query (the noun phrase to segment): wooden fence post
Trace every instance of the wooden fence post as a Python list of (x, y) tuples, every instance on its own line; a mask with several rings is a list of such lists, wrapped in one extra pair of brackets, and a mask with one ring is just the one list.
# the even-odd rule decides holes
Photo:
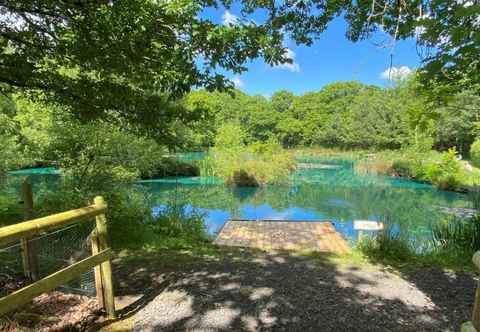
[[(22, 260), (25, 277), (33, 281), (39, 280), (38, 258), (37, 258), (36, 245), (27, 238), (22, 238), (20, 242), (22, 251)], [(24, 208), (24, 220), (29, 220), (33, 218), (33, 199), (32, 186), (26, 179), (22, 184), (22, 196)]]
[[(101, 270), (101, 266), (99, 265), (98, 265), (94, 267), (94, 269), (95, 285), (96, 289), (97, 300), (100, 307), (105, 308), (104, 299), (105, 296), (103, 287)], [(98, 242), (97, 228), (96, 228), (92, 231), (91, 236), (91, 243), (92, 255), (96, 255), (100, 252)]]
[[(477, 331), (480, 331), (480, 293), (479, 284), (477, 284), (477, 289), (476, 289), (474, 306), (472, 314), (472, 323), (474, 327), (475, 327)], [(477, 251), (473, 256), (472, 260), (477, 269), (480, 269), (480, 251)]]
[[(474, 305), (472, 313), (472, 320), (461, 325), (461, 332), (476, 332), (480, 331), (480, 282), (477, 282), (477, 286), (475, 294)], [(472, 260), (476, 268), (480, 271), (480, 251), (477, 251), (473, 256)]]
[[(112, 278), (112, 274), (111, 259), (105, 261), (95, 268), (95, 282), (97, 289), (97, 293), (101, 294), (102, 298), (100, 302), (105, 309), (108, 318), (115, 319), (115, 311), (114, 294)], [(92, 238), (92, 250), (102, 251), (109, 248), (108, 227), (105, 214), (96, 215), (96, 228), (94, 231)], [(104, 199), (100, 195), (94, 198), (94, 205), (106, 206)]]

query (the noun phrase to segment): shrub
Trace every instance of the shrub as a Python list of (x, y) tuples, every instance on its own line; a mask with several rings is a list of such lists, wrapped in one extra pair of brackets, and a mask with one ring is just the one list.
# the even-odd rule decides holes
[(425, 178), (430, 182), (436, 186), (441, 189), (449, 190), (453, 190), (460, 189), (462, 182), (462, 167), (459, 160), (457, 158), (456, 148), (451, 148), (446, 152), (442, 154), (440, 159), (438, 162), (430, 163), (425, 166)]
[(473, 165), (477, 167), (480, 167), (480, 139), (478, 139), (474, 141), (470, 148), (470, 157)]
[[(295, 169), (296, 163), (292, 154), (278, 147), (262, 147), (261, 149), (257, 146), (253, 148), (249, 147), (238, 151), (224, 150), (216, 151), (214, 162), (215, 174), (217, 174), (225, 180), (227, 184), (242, 186), (258, 186), (270, 184), (279, 184), (286, 181), (291, 170)], [(261, 152), (253, 152), (255, 151), (263, 151)]]
[[(253, 187), (257, 187), (260, 185), (259, 184), (254, 174), (249, 174), (246, 170), (242, 169), (239, 170), (235, 171), (234, 170), (232, 177), (230, 177), (227, 181), (228, 184), (231, 184), (241, 186)], [(258, 173), (257, 176), (258, 178)]]
[(196, 210), (190, 211), (183, 205), (172, 204), (159, 212), (151, 221), (149, 225), (156, 234), (176, 238), (180, 237), (196, 241), (204, 241), (208, 238), (204, 221), (204, 214), (203, 214)]
[[(277, 141), (271, 140), (265, 143), (260, 142), (256, 142), (248, 146), (244, 145), (244, 141), (242, 131), (239, 126), (230, 124), (221, 128), (216, 140), (216, 145), (212, 150), (212, 158), (209, 162), (213, 167), (212, 173), (224, 179), (227, 184), (242, 186), (256, 186), (281, 183), (286, 180), (290, 172), (295, 169), (296, 163), (292, 153), (285, 151)], [(206, 164), (202, 166), (207, 171), (208, 169)]]
[[(72, 189), (71, 181), (68, 177), (63, 179), (61, 185), (57, 186), (54, 190), (40, 190), (35, 196), (35, 212), (36, 216), (43, 216), (81, 207), (91, 204), (95, 196), (102, 195), (105, 199), (108, 205), (107, 216), (110, 226), (110, 236), (114, 249), (135, 246), (145, 241), (149, 236), (148, 229), (146, 226), (151, 219), (152, 215), (145, 192), (138, 188), (119, 183), (110, 189), (96, 190), (86, 190), (80, 191)], [(91, 231), (92, 225), (87, 223), (84, 228), (87, 232)]]
[(143, 179), (147, 179), (167, 177), (176, 176), (186, 176), (191, 177), (200, 175), (200, 169), (197, 162), (187, 162), (179, 160), (173, 157), (169, 157), (167, 158), (162, 158), (158, 163), (154, 170), (150, 170), (144, 173), (139, 176)]
[(0, 194), (0, 227), (8, 225), (22, 220), (23, 216), (23, 211), (22, 206), (19, 202), (19, 198), (11, 193), (2, 191)]
[(414, 176), (413, 172), (412, 171), (412, 163), (406, 160), (400, 159), (401, 160), (396, 160), (392, 163), (392, 167), (393, 175), (400, 177), (409, 178), (413, 178)]
[(225, 149), (240, 149), (244, 147), (246, 138), (246, 133), (239, 124), (233, 123), (226, 123), (219, 128), (215, 141), (215, 147)]

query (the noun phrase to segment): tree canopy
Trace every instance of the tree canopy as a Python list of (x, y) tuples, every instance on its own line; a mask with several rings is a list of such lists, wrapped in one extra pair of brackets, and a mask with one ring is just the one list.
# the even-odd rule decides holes
[(325, 86), (320, 90), (297, 96), (288, 91), (280, 91), (272, 95), (270, 99), (260, 96), (250, 96), (236, 89), (233, 94), (219, 92), (193, 91), (186, 96), (186, 103), (188, 109), (202, 108), (208, 116), (196, 122), (196, 126), (185, 136), (183, 145), (195, 149), (203, 149), (213, 145), (219, 128), (224, 128), (224, 124), (239, 124), (245, 132), (244, 139), (246, 144), (276, 140), (285, 147), (314, 146), (323, 146), (344, 148), (385, 149), (399, 149), (413, 144), (421, 137), (430, 137), (434, 146), (442, 151), (455, 146), (462, 154), (468, 154), (469, 148), (478, 133), (480, 104), (478, 96), (472, 90), (466, 90), (453, 96), (449, 102), (440, 106), (434, 104), (418, 91), (418, 80), (413, 75), (409, 80), (398, 82), (396, 86), (391, 88), (381, 88), (355, 81), (337, 82)]
[(230, 2), (177, 0), (173, 1), (133, 0), (102, 1), (6, 0), (0, 6), (0, 89), (9, 92), (21, 89), (45, 100), (64, 105), (74, 114), (88, 119), (104, 116), (127, 119), (129, 123), (141, 123), (146, 126), (156, 123), (168, 124), (172, 118), (187, 120), (193, 114), (184, 112), (170, 103), (194, 87), (204, 87), (208, 89), (224, 89), (232, 85), (219, 71), (226, 70), (238, 73), (246, 70), (244, 65), (248, 60), (261, 57), (269, 64), (289, 62), (282, 44), (284, 34), (288, 32), (297, 43), (310, 44), (313, 36), (323, 31), (332, 12), (331, 7), (319, 8), (320, 16), (307, 13), (310, 6), (291, 6), (286, 2), (281, 4), (259, 1), (244, 2), (242, 9), (245, 15), (261, 8), (267, 9), (269, 13), (264, 23), (243, 20), (234, 25), (221, 25), (201, 17), (201, 11), (208, 7), (229, 6)]
[[(429, 48), (421, 75), (427, 80), (444, 81), (463, 86), (479, 83), (480, 5), (474, 1), (438, 0), (395, 1), (391, 0), (351, 1), (346, 0), (334, 1), (315, 0), (299, 1), (238, 1), (242, 15), (233, 23), (227, 25), (216, 23), (202, 16), (203, 11), (210, 8), (231, 7), (231, 0), (212, 1), (188, 0), (160, 1), (148, 0), (56, 1), (52, 0), (5, 0), (0, 5), (0, 90), (6, 92), (22, 90), (37, 98), (62, 105), (76, 116), (86, 119), (103, 117), (122, 122), (126, 126), (140, 125), (163, 137), (173, 134), (166, 129), (173, 120), (187, 122), (199, 117), (197, 113), (187, 112), (174, 101), (195, 87), (203, 87), (209, 90), (230, 88), (233, 84), (225, 78), (225, 71), (239, 73), (246, 70), (246, 62), (261, 57), (270, 65), (290, 62), (283, 41), (287, 36), (297, 43), (309, 45), (322, 33), (333, 18), (342, 14), (350, 25), (346, 36), (354, 41), (369, 37), (374, 30), (382, 29), (396, 40), (416, 36), (421, 44)], [(249, 19), (250, 14), (263, 11), (264, 19), (258, 22)]]
[(418, 0), (408, 1), (386, 0), (371, 0), (367, 1), (347, 1), (345, 17), (350, 27), (347, 33), (348, 38), (354, 41), (367, 38), (375, 31), (381, 30), (392, 36), (394, 40), (416, 37), (420, 53), (423, 59), (423, 66), (420, 71), (422, 80), (431, 87), (433, 83), (441, 85), (443, 89), (457, 91), (474, 86), (478, 93), (480, 85), (480, 2), (470, 0)]

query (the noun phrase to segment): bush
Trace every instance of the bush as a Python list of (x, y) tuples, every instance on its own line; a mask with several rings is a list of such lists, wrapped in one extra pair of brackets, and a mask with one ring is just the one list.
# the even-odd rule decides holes
[(203, 214), (196, 210), (191, 211), (187, 211), (186, 206), (172, 204), (158, 213), (151, 221), (149, 225), (156, 234), (176, 238), (182, 237), (183, 238), (195, 241), (204, 241), (208, 238), (204, 221), (204, 214)]
[(438, 162), (430, 163), (425, 166), (425, 179), (433, 184), (437, 187), (441, 189), (450, 190), (456, 190), (460, 189), (462, 182), (462, 167), (459, 160), (457, 158), (456, 148), (451, 148), (446, 152), (442, 154), (440, 159)]
[[(260, 142), (256, 142), (248, 146), (244, 144), (244, 135), (241, 128), (237, 125), (230, 124), (222, 127), (217, 136), (216, 145), (212, 150), (213, 157), (208, 163), (213, 167), (213, 171), (209, 170), (209, 172), (223, 178), (227, 184), (241, 186), (259, 186), (269, 184), (279, 184), (286, 180), (290, 172), (295, 169), (296, 163), (292, 153), (285, 151), (277, 141), (271, 140), (265, 143)], [(206, 171), (208, 170), (207, 163), (201, 166)]]
[(11, 193), (2, 191), (0, 194), (0, 227), (15, 223), (21, 221), (23, 218), (23, 209), (21, 204), (19, 204), (19, 198)]
[[(71, 180), (67, 177), (63, 179), (61, 185), (52, 190), (42, 190), (38, 192), (35, 197), (35, 216), (44, 216), (68, 210), (77, 208), (91, 204), (95, 196), (102, 195), (108, 204), (107, 219), (109, 221), (110, 235), (112, 246), (116, 249), (141, 245), (150, 236), (147, 225), (152, 220), (152, 214), (145, 192), (129, 185), (118, 183), (112, 189), (94, 190), (88, 190), (80, 191), (72, 189)], [(90, 232), (92, 228), (92, 224), (87, 223), (84, 228), (86, 232)]]
[(470, 148), (470, 156), (472, 163), (475, 167), (480, 167), (480, 139), (478, 139), (474, 141)]
[(392, 167), (393, 175), (400, 177), (407, 178), (413, 178), (415, 177), (412, 171), (412, 163), (406, 160), (400, 159), (401, 160), (396, 160), (392, 163)]
[(173, 157), (167, 158), (162, 158), (158, 163), (154, 170), (150, 170), (140, 175), (142, 179), (147, 179), (167, 177), (178, 176), (186, 176), (191, 177), (200, 175), (200, 169), (196, 162), (192, 163), (179, 160)]
[(273, 146), (262, 146), (256, 145), (253, 147), (247, 147), (242, 150), (233, 151), (229, 150), (216, 150), (214, 162), (215, 174), (217, 174), (225, 180), (227, 184), (242, 186), (258, 186), (270, 184), (280, 184), (287, 180), (289, 174), (295, 167), (296, 163), (293, 155), (273, 143), (263, 143), (264, 145), (271, 144)]
[(442, 153), (434, 151), (426, 152), (407, 151), (402, 155), (397, 157), (392, 164), (393, 175), (431, 183), (439, 189), (448, 190), (463, 190), (463, 186), (469, 182), (467, 173), (462, 164), (457, 158), (456, 148), (452, 148), (446, 152)]

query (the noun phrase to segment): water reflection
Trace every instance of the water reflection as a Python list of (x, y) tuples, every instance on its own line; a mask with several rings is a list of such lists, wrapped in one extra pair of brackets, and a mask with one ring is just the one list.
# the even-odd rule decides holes
[[(289, 185), (257, 188), (245, 187), (230, 187), (223, 185), (219, 179), (211, 178), (176, 178), (141, 181), (135, 185), (145, 189), (149, 194), (153, 211), (157, 211), (171, 204), (184, 205), (188, 211), (195, 209), (205, 214), (207, 230), (212, 235), (219, 231), (225, 222), (230, 219), (313, 220), (329, 220), (334, 222), (336, 229), (351, 241), (356, 241), (358, 236), (353, 227), (353, 220), (373, 220), (388, 223), (392, 229), (412, 237), (425, 237), (430, 235), (431, 224), (443, 219), (450, 208), (467, 208), (472, 206), (465, 195), (451, 192), (439, 191), (427, 184), (401, 179), (355, 174), (352, 161), (334, 160), (308, 160), (309, 163), (324, 165), (320, 167), (313, 167), (301, 169), (292, 174)], [(33, 184), (36, 193), (46, 190), (53, 190), (60, 177), (47, 171), (33, 171), (39, 174), (33, 174), (24, 171), (11, 177), (9, 189), (19, 198), (20, 183), (27, 175)], [(336, 167), (324, 167), (331, 164)]]
[(200, 178), (183, 180), (174, 184), (172, 180), (166, 181), (159, 180), (141, 183), (151, 194), (153, 206), (161, 207), (170, 204), (183, 204), (189, 209), (197, 208), (205, 213), (208, 231), (213, 234), (220, 230), (226, 220), (235, 219), (306, 220), (329, 220), (334, 222), (336, 229), (352, 242), (356, 241), (358, 236), (353, 227), (353, 220), (369, 220), (382, 221), (413, 237), (424, 237), (429, 235), (431, 225), (445, 217), (445, 212), (438, 207), (470, 207), (465, 195), (451, 192), (439, 191), (427, 184), (401, 179), (355, 174), (352, 162), (336, 160), (322, 160), (322, 164), (329, 163), (339, 167), (316, 167), (301, 169), (291, 175), (291, 185), (279, 186), (269, 186), (261, 188), (232, 188), (219, 184), (205, 184)]

